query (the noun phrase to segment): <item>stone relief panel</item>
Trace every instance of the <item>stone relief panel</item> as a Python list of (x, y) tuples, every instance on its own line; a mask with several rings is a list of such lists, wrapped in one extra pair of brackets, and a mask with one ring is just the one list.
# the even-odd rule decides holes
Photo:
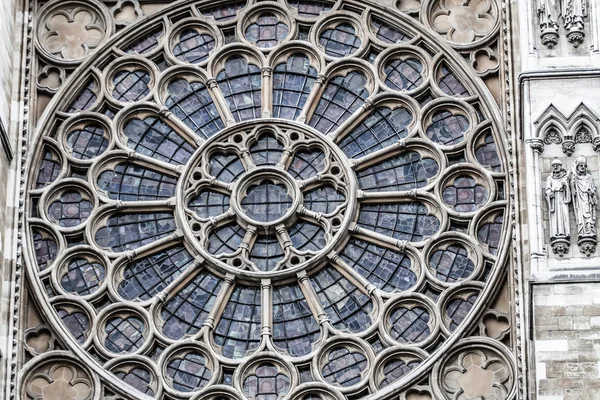
[[(530, 148), (539, 163), (540, 178), (535, 181), (542, 186), (543, 196), (542, 207), (544, 211), (544, 220), (545, 240), (549, 247), (548, 251), (549, 257), (590, 257), (596, 254), (597, 240), (597, 201), (599, 145), (600, 139), (597, 129), (599, 118), (594, 112), (582, 104), (568, 118), (553, 106), (549, 107), (535, 123), (538, 128), (537, 137), (529, 140)], [(577, 249), (571, 249), (571, 244), (577, 244)]]

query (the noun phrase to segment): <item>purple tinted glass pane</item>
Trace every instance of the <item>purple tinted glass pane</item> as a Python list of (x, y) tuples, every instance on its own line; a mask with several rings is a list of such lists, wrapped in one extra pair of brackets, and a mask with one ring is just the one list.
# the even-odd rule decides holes
[(115, 252), (121, 252), (134, 249), (154, 242), (169, 235), (175, 231), (176, 227), (174, 219), (172, 214), (156, 212), (157, 213), (140, 213), (136, 214), (126, 213), (119, 213), (108, 218), (105, 227), (99, 229), (95, 235), (95, 239), (98, 245), (104, 248), (109, 249)]
[(201, 328), (211, 310), (215, 305), (216, 298), (220, 290), (221, 280), (207, 272), (203, 272), (181, 289), (175, 296), (165, 303), (161, 310), (161, 318), (164, 323), (162, 329), (163, 333), (168, 337), (175, 340), (197, 333)]
[(499, 215), (490, 223), (482, 224), (478, 230), (477, 235), (479, 242), (487, 246), (488, 250), (491, 254), (497, 255), (501, 237), (502, 233), (503, 223), (503, 215)]
[(211, 190), (202, 190), (198, 195), (190, 200), (188, 207), (193, 211), (201, 218), (210, 218), (225, 213), (230, 207), (230, 197), (225, 194)]
[(284, 374), (279, 372), (278, 368), (271, 364), (267, 363), (259, 366), (256, 370), (255, 374), (250, 375), (244, 380), (243, 387), (244, 392), (250, 399), (273, 400), (281, 399), (289, 391), (291, 384), (289, 377)]
[(370, 315), (373, 308), (373, 305), (369, 297), (363, 293), (355, 286), (332, 267), (327, 267), (311, 278), (311, 282), (322, 306), (329, 318), (333, 326), (337, 329), (342, 331), (355, 333), (360, 332), (370, 327), (372, 323)]
[(342, 259), (353, 269), (359, 273), (378, 288), (387, 292), (391, 292), (408, 290), (416, 284), (417, 280), (417, 276), (411, 269), (412, 263), (409, 257), (405, 254), (378, 246), (358, 239), (352, 238), (348, 243), (340, 255)]
[(126, 70), (122, 71), (118, 71), (114, 76), (112, 80), (114, 87), (112, 95), (116, 100), (124, 102), (133, 102), (138, 101), (148, 95), (149, 91), (150, 76), (147, 71), (139, 69), (131, 71)]
[(436, 233), (440, 227), (440, 220), (433, 215), (429, 215), (429, 211), (424, 204), (417, 202), (412, 203), (370, 204), (365, 204), (361, 205), (358, 223), (363, 228), (372, 230), (378, 233), (386, 235), (396, 239), (414, 242), (422, 241)]
[(282, 42), (287, 36), (289, 32), (289, 28), (285, 23), (280, 21), (274, 14), (263, 14), (258, 17), (255, 23), (248, 26), (245, 33), (245, 36), (247, 40), (261, 48), (268, 48), (273, 47)]
[(87, 83), (81, 90), (73, 101), (69, 106), (67, 110), (68, 113), (72, 113), (89, 109), (97, 100), (97, 85), (94, 79), (92, 77)]
[(468, 131), (470, 126), (467, 118), (461, 115), (455, 115), (448, 111), (437, 111), (432, 118), (432, 124), (427, 128), (426, 133), (429, 138), (433, 141), (445, 145), (452, 145), (457, 144), (463, 141), (465, 133)]
[(363, 354), (356, 351), (352, 351), (346, 348), (340, 348), (330, 351), (328, 358), (328, 362), (323, 368), (321, 372), (325, 380), (329, 383), (337, 386), (346, 387), (354, 385), (360, 382), (363, 374), (368, 366), (368, 362), (366, 358)]
[(188, 160), (194, 151), (193, 147), (178, 134), (168, 125), (160, 119), (156, 117), (146, 117), (145, 119), (133, 118), (126, 123), (123, 129), (123, 133), (128, 139), (128, 147), (134, 150), (139, 154), (172, 164), (185, 164)]
[(325, 30), (320, 37), (319, 42), (324, 49), (326, 54), (335, 57), (344, 57), (357, 51), (360, 47), (362, 43), (361, 39), (356, 36), (356, 30), (354, 26), (349, 23), (341, 23), (334, 28)]
[(439, 168), (436, 162), (430, 158), (421, 158), (420, 153), (410, 151), (395, 156), (357, 172), (357, 175), (360, 188), (365, 191), (404, 191), (419, 188), (427, 185), (430, 179), (437, 175)]
[(441, 68), (441, 75), (438, 82), (441, 89), (444, 93), (451, 96), (462, 97), (469, 96), (469, 92), (456, 77), (448, 67), (444, 64)]
[(280, 261), (282, 261), (284, 257), (284, 252), (276, 236), (259, 236), (254, 243), (250, 255), (250, 260), (260, 271), (270, 271), (274, 269)]
[(423, 81), (422, 73), (423, 69), (423, 66), (419, 60), (415, 58), (408, 58), (404, 60), (394, 60), (387, 63), (384, 69), (386, 75), (385, 84), (392, 89), (400, 91), (411, 90), (419, 86)]
[(45, 151), (43, 160), (40, 166), (36, 183), (36, 188), (42, 188), (50, 184), (56, 180), (61, 170), (61, 166), (59, 162), (54, 159), (54, 154), (50, 151)]
[(288, 58), (287, 62), (279, 64), (275, 67), (273, 75), (273, 116), (277, 118), (283, 118), (293, 120), (299, 117), (317, 78), (317, 70), (309, 64), (309, 58), (301, 54), (295, 54)]
[(452, 185), (445, 188), (442, 193), (442, 198), (445, 204), (452, 207), (456, 212), (472, 212), (477, 210), (482, 205), (486, 203), (489, 197), (488, 191), (484, 186), (477, 184), (477, 181), (472, 177), (468, 175), (461, 175), (456, 177)]
[(316, 252), (323, 249), (326, 246), (327, 242), (324, 229), (317, 225), (304, 221), (300, 220), (289, 229), (289, 235), (293, 246), (299, 251), (307, 251)]
[(115, 375), (122, 380), (127, 384), (146, 394), (150, 396), (154, 396), (155, 392), (152, 386), (153, 376), (149, 370), (144, 367), (139, 367), (137, 366), (133, 368), (128, 368), (124, 369), (128, 372), (122, 371), (115, 372)]
[(469, 257), (469, 254), (467, 250), (463, 245), (457, 244), (449, 245), (445, 250), (437, 250), (429, 257), (429, 265), (435, 272), (437, 278), (444, 282), (454, 282), (468, 278), (473, 273), (475, 266), (473, 262)]
[(81, 344), (85, 342), (90, 325), (89, 319), (83, 312), (75, 311), (69, 311), (63, 307), (58, 310), (58, 315), (61, 319), (68, 330), (73, 336), (77, 342)]
[(420, 361), (412, 361), (406, 362), (402, 360), (397, 359), (393, 359), (385, 363), (382, 371), (385, 378), (380, 382), (379, 387), (381, 389), (388, 386), (392, 383), (398, 380), (407, 374), (415, 368), (420, 365)]
[(201, 12), (204, 15), (213, 17), (216, 21), (221, 22), (226, 21), (232, 19), (236, 17), (238, 11), (245, 6), (246, 2), (242, 1), (243, 2), (233, 2), (226, 4), (208, 8), (202, 9)]
[(161, 292), (183, 272), (193, 265), (194, 260), (184, 247), (178, 246), (166, 250), (162, 250), (158, 252), (131, 262), (123, 271), (123, 279), (119, 285), (118, 290), (119, 295), (128, 300), (148, 300), (157, 294)]
[(485, 137), (484, 143), (477, 147), (475, 151), (475, 155), (480, 164), (491, 171), (498, 172), (502, 172), (502, 166), (494, 139), (491, 133), (488, 133)]
[(143, 54), (149, 52), (157, 47), (159, 41), (163, 34), (163, 28), (161, 25), (159, 28), (154, 30), (150, 32), (138, 39), (133, 42), (123, 49), (127, 54)]
[(109, 143), (104, 130), (101, 126), (94, 124), (86, 125), (82, 130), (75, 130), (68, 133), (66, 139), (67, 145), (73, 157), (84, 160), (89, 160), (103, 153), (107, 148)]
[(337, 76), (330, 80), (325, 89), (314, 113), (308, 124), (323, 133), (328, 133), (336, 129), (364, 104), (364, 100), (369, 96), (369, 91), (366, 87), (367, 79), (361, 72), (350, 72), (345, 77), (341, 76)]
[(34, 250), (36, 255), (36, 259), (38, 266), (40, 270), (44, 270), (54, 259), (55, 261), (58, 251), (58, 246), (55, 240), (44, 234), (43, 235), (41, 231), (34, 229), (33, 234)]
[(48, 208), (48, 216), (50, 220), (58, 224), (62, 227), (74, 227), (86, 221), (89, 217), (93, 209), (92, 203), (84, 199), (80, 193), (76, 191), (67, 191), (62, 194), (59, 200), (52, 203)]
[(325, 2), (316, 1), (294, 0), (288, 0), (288, 4), (298, 10), (298, 14), (305, 17), (320, 17), (323, 13), (332, 9), (332, 4)]
[(327, 185), (324, 186), (305, 193), (303, 203), (306, 208), (317, 213), (328, 214), (332, 213), (345, 202), (346, 198), (343, 194), (336, 190), (333, 186)]
[(260, 288), (252, 287), (237, 286), (234, 290), (222, 314), (214, 333), (214, 340), (217, 345), (221, 346), (221, 352), (225, 357), (237, 359), (245, 356), (247, 352), (257, 347), (260, 343), (261, 325), (261, 293)]
[(128, 162), (118, 164), (112, 169), (101, 173), (97, 180), (99, 188), (107, 193), (108, 197), (112, 199), (126, 201), (136, 201), (157, 200), (166, 199), (174, 196), (177, 180), (171, 176)]
[(91, 263), (87, 260), (82, 258), (73, 259), (69, 264), (68, 269), (61, 279), (61, 286), (68, 292), (78, 294), (84, 296), (96, 292), (103, 281), (105, 276), (105, 267), (98, 263)]
[(431, 332), (428, 324), (430, 319), (429, 313), (425, 308), (416, 306), (411, 308), (402, 307), (398, 307), (394, 309), (388, 318), (388, 322), (390, 326), (390, 332), (391, 337), (400, 342), (405, 343), (416, 343), (421, 342), (427, 338)]
[(407, 41), (411, 38), (403, 32), (391, 26), (379, 19), (373, 17), (372, 24), (375, 34), (378, 39), (391, 44)]
[(193, 352), (189, 352), (184, 356), (175, 358), (167, 364), (166, 373), (174, 389), (183, 392), (191, 392), (203, 388), (209, 382), (212, 377), (212, 372), (208, 367), (205, 357), (201, 353)]
[(452, 333), (462, 322), (466, 317), (475, 303), (477, 299), (478, 295), (474, 294), (465, 299), (457, 298), (449, 302), (445, 313), (447, 318), (450, 320), (449, 329)]
[(213, 101), (205, 85), (198, 82), (189, 82), (184, 79), (177, 79), (170, 82), (167, 87), (168, 96), (165, 101), (165, 106), (176, 116), (201, 137), (208, 138), (224, 128), (224, 125)]
[(368, 117), (355, 128), (349, 135), (344, 137), (339, 143), (340, 148), (351, 158), (358, 158), (366, 155), (391, 145), (404, 138), (408, 135), (407, 127), (412, 123), (413, 119), (412, 115), (408, 109), (401, 107), (392, 110), (386, 107), (379, 107), (370, 113)]
[(140, 348), (144, 341), (145, 323), (140, 318), (134, 317), (121, 318), (121, 316), (107, 319), (106, 325), (104, 329), (106, 336), (104, 340), (104, 344), (109, 351), (120, 354), (133, 352)]
[(241, 199), (241, 207), (249, 217), (258, 222), (271, 222), (281, 218), (285, 215), (292, 204), (292, 199), (287, 192), (287, 188), (283, 185), (274, 183), (270, 181), (264, 181), (257, 185), (251, 185), (247, 190), (246, 196)]
[(215, 40), (211, 35), (197, 31), (196, 29), (186, 28), (180, 34), (178, 44), (174, 45), (173, 52), (174, 56), (179, 60), (195, 64), (201, 63), (207, 59), (210, 53), (215, 48)]
[(238, 122), (261, 117), (261, 71), (259, 67), (253, 64), (249, 64), (245, 58), (236, 56), (226, 61), (225, 65), (225, 69), (218, 74), (216, 79), (236, 122)]

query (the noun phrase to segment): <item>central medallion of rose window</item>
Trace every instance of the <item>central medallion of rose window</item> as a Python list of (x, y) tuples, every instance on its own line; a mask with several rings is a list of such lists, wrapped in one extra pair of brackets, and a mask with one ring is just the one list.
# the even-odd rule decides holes
[(179, 186), (178, 217), (188, 240), (212, 267), (223, 273), (231, 273), (251, 280), (272, 277), (286, 278), (304, 269), (313, 268), (322, 264), (326, 256), (342, 239), (343, 233), (352, 221), (356, 201), (354, 175), (344, 154), (325, 137), (300, 124), (273, 120), (266, 123), (238, 125), (226, 130), (203, 145), (193, 156)]

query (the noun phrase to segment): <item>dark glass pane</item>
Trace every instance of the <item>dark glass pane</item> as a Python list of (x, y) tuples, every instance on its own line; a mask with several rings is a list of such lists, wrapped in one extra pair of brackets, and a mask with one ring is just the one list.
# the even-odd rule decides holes
[(98, 263), (91, 263), (87, 260), (83, 258), (76, 258), (71, 261), (66, 272), (61, 278), (61, 286), (68, 292), (80, 295), (88, 295), (96, 292), (103, 281), (105, 276), (105, 267)]
[(421, 241), (434, 234), (440, 229), (440, 222), (438, 218), (429, 214), (427, 207), (424, 204), (417, 202), (412, 203), (372, 204), (365, 204), (361, 205), (358, 223), (361, 227), (372, 230), (378, 233), (386, 235), (399, 240), (405, 240), (413, 242)]
[(488, 190), (484, 186), (477, 184), (477, 181), (473, 177), (466, 175), (461, 175), (456, 177), (452, 185), (445, 188), (442, 193), (443, 202), (458, 212), (471, 212), (475, 211), (488, 200), (489, 196)]
[(195, 29), (187, 28), (180, 33), (178, 42), (173, 49), (173, 53), (176, 58), (182, 61), (194, 64), (200, 63), (206, 60), (215, 46), (215, 40), (211, 35), (199, 32)]
[(248, 187), (246, 195), (241, 199), (240, 204), (242, 209), (250, 219), (260, 222), (272, 222), (283, 217), (292, 205), (293, 200), (287, 192), (286, 186), (268, 181), (264, 181), (257, 185), (252, 185)]
[(361, 72), (350, 72), (345, 77), (337, 76), (330, 80), (325, 89), (314, 113), (308, 124), (323, 133), (327, 133), (336, 129), (364, 104), (364, 100), (369, 96), (369, 92), (366, 87), (367, 79)]
[(195, 149), (187, 142), (168, 125), (160, 119), (156, 117), (147, 117), (144, 119), (133, 118), (126, 123), (123, 129), (123, 133), (128, 139), (128, 147), (134, 150), (138, 153), (161, 161), (177, 165), (186, 163)]
[(228, 195), (218, 192), (210, 190), (202, 190), (199, 194), (191, 199), (189, 203), (189, 208), (197, 214), (201, 218), (207, 218), (216, 216), (225, 213), (230, 207), (230, 198)]
[(93, 78), (88, 80), (87, 84), (83, 87), (69, 106), (67, 110), (68, 113), (72, 113), (89, 109), (97, 100), (97, 84)]
[(478, 230), (477, 235), (479, 242), (488, 246), (488, 251), (492, 254), (497, 255), (501, 237), (502, 233), (503, 223), (503, 215), (499, 215), (495, 217), (494, 221), (490, 223), (482, 224)]
[(248, 351), (256, 348), (260, 344), (261, 324), (261, 292), (259, 287), (245, 287), (239, 286), (234, 289), (215, 330), (214, 337), (215, 343), (221, 347), (221, 351), (224, 356), (235, 359), (244, 357)]
[(154, 242), (171, 234), (176, 228), (175, 222), (172, 213), (157, 212), (155, 213), (118, 213), (108, 218), (106, 223), (106, 227), (100, 228), (95, 235), (95, 239), (99, 246), (109, 249), (115, 252), (121, 252), (135, 249)]
[(381, 389), (388, 386), (392, 383), (398, 380), (420, 365), (420, 361), (414, 361), (406, 362), (402, 360), (398, 359), (393, 359), (387, 362), (386, 362), (382, 370), (384, 378), (379, 385), (380, 390)]
[(228, 183), (234, 182), (245, 170), (245, 169), (239, 157), (234, 154), (229, 154), (217, 153), (212, 155), (209, 161), (209, 173), (217, 179), (223, 182)]
[(238, 250), (239, 246), (242, 242), (245, 234), (245, 229), (235, 224), (230, 224), (218, 228), (211, 232), (208, 239), (209, 240), (208, 249), (209, 253), (214, 254), (231, 254)]
[(276, 236), (259, 236), (254, 242), (250, 256), (250, 260), (260, 271), (269, 271), (274, 269), (279, 262), (283, 260), (284, 256), (284, 252)]
[(133, 102), (138, 101), (147, 96), (150, 90), (148, 86), (150, 82), (150, 76), (146, 70), (137, 69), (136, 70), (130, 71), (125, 70), (116, 72), (112, 80), (114, 87), (112, 95), (116, 100), (124, 102)]
[(104, 129), (100, 126), (95, 124), (86, 125), (82, 130), (75, 130), (68, 133), (66, 138), (67, 146), (73, 157), (83, 160), (88, 160), (97, 156), (104, 152), (107, 148), (109, 143), (105, 135)]
[(416, 284), (418, 277), (411, 269), (412, 263), (409, 257), (397, 251), (390, 250), (386, 248), (357, 239), (351, 238), (340, 256), (351, 268), (359, 273), (378, 288), (387, 292), (401, 291), (408, 290)]
[(202, 9), (201, 12), (203, 15), (213, 17), (216, 21), (221, 22), (232, 19), (237, 15), (237, 11), (244, 7), (246, 3), (244, 0), (240, 2), (233, 2), (221, 5), (217, 5), (213, 7)]
[(166, 370), (166, 374), (174, 389), (183, 392), (189, 392), (197, 390), (204, 387), (209, 382), (212, 377), (212, 371), (208, 368), (206, 359), (200, 352), (190, 352), (183, 356), (175, 358), (168, 362)]
[(324, 169), (325, 165), (325, 155), (321, 150), (315, 149), (305, 150), (296, 152), (293, 157), (288, 169), (289, 174), (296, 179), (304, 180), (316, 175)]
[(36, 256), (36, 260), (40, 271), (44, 269), (55, 260), (58, 252), (58, 245), (56, 241), (49, 236), (36, 229), (33, 229), (33, 235), (34, 249)]
[(469, 92), (467, 90), (446, 65), (441, 66), (441, 76), (438, 82), (441, 89), (445, 94), (452, 96), (462, 97), (469, 96)]
[(119, 295), (128, 300), (148, 300), (162, 291), (184, 271), (194, 264), (194, 258), (189, 254), (183, 246), (178, 246), (169, 249), (160, 251), (132, 262), (123, 270), (123, 279), (119, 285), (118, 290)]
[(256, 22), (248, 26), (245, 33), (245, 36), (247, 40), (261, 48), (268, 48), (273, 47), (285, 40), (289, 32), (289, 27), (284, 22), (280, 21), (275, 15), (266, 13), (261, 15), (257, 18)]
[(403, 60), (399, 59), (388, 62), (385, 66), (384, 71), (386, 75), (385, 84), (392, 89), (400, 91), (411, 90), (419, 86), (423, 80), (422, 74), (423, 66), (419, 60), (415, 58), (408, 58)]
[(154, 396), (155, 393), (153, 387), (153, 377), (151, 373), (146, 367), (137, 366), (133, 368), (124, 368), (124, 370), (113, 373), (125, 383), (150, 396)]
[(168, 337), (176, 340), (197, 333), (201, 328), (211, 310), (215, 305), (216, 298), (220, 290), (221, 280), (207, 272), (203, 272), (181, 289), (174, 297), (164, 304), (161, 310), (161, 317), (164, 322), (162, 329), (163, 333)]
[(312, 344), (316, 342), (320, 336), (320, 328), (312, 313), (302, 292), (298, 285), (290, 285), (288, 286), (275, 287), (273, 290), (273, 339), (276, 346), (287, 351), (290, 356), (297, 357), (308, 355), (312, 350)]
[(452, 333), (462, 322), (466, 317), (470, 311), (474, 304), (477, 299), (478, 295), (475, 294), (470, 296), (466, 299), (458, 298), (453, 300), (448, 303), (446, 310), (446, 318), (450, 319), (449, 329)]
[(261, 117), (261, 71), (259, 67), (253, 64), (249, 64), (244, 57), (233, 57), (225, 62), (225, 69), (218, 74), (216, 78), (222, 93), (231, 111), (236, 122), (238, 122)]
[(77, 311), (69, 311), (64, 308), (58, 309), (58, 315), (61, 319), (67, 329), (72, 335), (79, 344), (83, 344), (85, 342), (90, 325), (89, 319), (85, 313)]
[(289, 229), (289, 236), (294, 247), (299, 251), (307, 251), (316, 252), (324, 248), (327, 243), (324, 229), (317, 225), (304, 221), (300, 220)]
[(330, 351), (328, 361), (324, 366), (321, 372), (325, 380), (329, 383), (337, 386), (346, 387), (355, 385), (361, 381), (363, 374), (367, 368), (368, 362), (366, 358), (363, 354), (356, 351), (352, 351), (347, 348), (340, 348)]
[(320, 17), (323, 13), (332, 9), (332, 5), (329, 3), (317, 1), (293, 0), (288, 0), (288, 4), (298, 10), (298, 14), (305, 17)]
[(161, 26), (157, 29), (153, 30), (141, 37), (136, 40), (128, 46), (124, 48), (124, 51), (129, 54), (143, 54), (149, 52), (157, 47), (159, 41), (163, 34), (163, 27)]
[(48, 216), (51, 221), (58, 224), (62, 227), (73, 227), (79, 225), (88, 219), (93, 209), (93, 204), (89, 201), (84, 199), (80, 192), (70, 190), (63, 193), (60, 197), (60, 199), (52, 203), (48, 208)]
[(379, 107), (372, 111), (366, 119), (362, 122), (348, 135), (343, 138), (339, 143), (339, 147), (343, 150), (345, 154), (352, 158), (359, 158), (391, 145), (404, 138), (408, 135), (407, 128), (413, 120), (411, 113), (406, 108), (400, 107), (393, 110), (386, 107)]
[(361, 189), (368, 192), (403, 191), (419, 188), (427, 185), (430, 178), (435, 177), (439, 170), (437, 163), (432, 158), (421, 158), (420, 153), (409, 151), (390, 158), (379, 163), (357, 172), (358, 182)]
[(177, 79), (168, 83), (167, 90), (168, 96), (165, 100), (165, 106), (176, 116), (198, 135), (204, 138), (210, 137), (225, 127), (210, 94), (208, 90), (204, 84), (197, 82), (191, 83), (184, 79)]
[(477, 147), (475, 151), (475, 155), (480, 164), (491, 171), (498, 172), (502, 172), (502, 165), (497, 151), (497, 147), (491, 133), (488, 133), (485, 137), (484, 143)]
[(437, 250), (429, 257), (429, 267), (434, 270), (437, 278), (444, 282), (454, 282), (468, 278), (473, 273), (475, 266), (473, 262), (469, 257), (469, 254), (467, 250), (463, 245), (457, 244), (449, 245), (445, 250)]
[(275, 165), (280, 162), (283, 154), (283, 146), (271, 133), (260, 137), (258, 141), (250, 147), (250, 153), (256, 166), (269, 165)]
[(126, 201), (136, 201), (159, 200), (166, 199), (175, 196), (175, 191), (177, 183), (177, 179), (170, 176), (142, 166), (128, 162), (124, 162), (116, 165), (113, 169), (102, 172), (98, 178), (98, 187), (102, 190), (106, 192), (108, 197), (112, 199)]
[(355, 27), (349, 23), (340, 23), (335, 28), (326, 30), (320, 35), (319, 42), (323, 47), (326, 54), (335, 57), (343, 57), (352, 54), (358, 50), (362, 43), (361, 39), (357, 36)]
[(143, 334), (146, 328), (144, 323), (140, 318), (134, 317), (121, 318), (121, 316), (107, 319), (106, 325), (104, 329), (106, 336), (104, 340), (104, 344), (108, 350), (114, 353), (128, 353), (133, 352), (140, 348), (145, 341)]
[(403, 307), (396, 307), (392, 312), (388, 318), (388, 322), (390, 326), (390, 335), (397, 341), (404, 343), (416, 343), (421, 342), (427, 338), (431, 332), (428, 324), (430, 319), (429, 311), (422, 307), (416, 306), (411, 308)]
[(391, 26), (379, 19), (373, 17), (372, 24), (375, 34), (378, 39), (391, 44), (398, 43), (404, 41), (408, 41), (410, 38), (403, 32)]
[(243, 390), (249, 399), (262, 400), (277, 400), (282, 399), (289, 391), (291, 385), (290, 378), (277, 370), (279, 369), (272, 364), (266, 363), (261, 365), (257, 368), (255, 373), (247, 377), (243, 383)]
[(332, 267), (327, 267), (310, 279), (312, 283), (319, 300), (334, 327), (342, 331), (355, 333), (363, 331), (371, 326), (372, 323), (370, 315), (373, 308), (373, 305), (369, 297), (363, 293), (355, 286)]
[(432, 118), (432, 124), (427, 128), (426, 133), (429, 138), (434, 142), (449, 146), (463, 142), (465, 133), (469, 130), (469, 123), (467, 118), (461, 115), (455, 115), (448, 111), (437, 111)]
[(60, 173), (61, 169), (61, 165), (54, 157), (53, 153), (50, 151), (45, 151), (43, 160), (40, 166), (36, 182), (36, 189), (42, 188), (50, 184), (55, 181)]
[(317, 70), (309, 64), (309, 58), (301, 54), (295, 54), (288, 58), (287, 62), (279, 64), (275, 67), (273, 75), (273, 117), (294, 120), (299, 117), (317, 78)]
[(310, 210), (319, 213), (328, 214), (332, 213), (345, 202), (346, 198), (343, 194), (339, 192), (332, 186), (327, 185), (307, 192), (304, 196), (303, 206)]

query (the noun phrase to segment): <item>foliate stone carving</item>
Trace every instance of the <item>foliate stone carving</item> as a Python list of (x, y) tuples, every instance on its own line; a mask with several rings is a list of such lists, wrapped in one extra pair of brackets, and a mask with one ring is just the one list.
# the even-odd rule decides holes
[(52, 60), (59, 62), (65, 62), (80, 61), (91, 54), (105, 41), (112, 31), (112, 21), (110, 24), (105, 10), (89, 2), (55, 2), (49, 3), (42, 9), (38, 18), (39, 22), (37, 33), (38, 43), (43, 53)]
[(586, 143), (592, 143), (592, 135), (589, 129), (588, 129), (584, 127), (580, 129), (576, 132), (575, 139), (575, 143), (579, 144)]
[(552, 144), (560, 144), (562, 143), (562, 139), (558, 131), (559, 130), (553, 129), (555, 128), (551, 128), (546, 131), (544, 139), (545, 144), (549, 145)]
[(485, 41), (498, 28), (499, 24), (498, 12), (496, 2), (491, 0), (467, 1), (445, 0), (439, 0), (432, 3), (433, 5), (429, 13), (430, 23), (435, 31), (446, 36), (447, 40), (453, 44), (472, 46), (477, 45)]
[(567, 31), (567, 39), (575, 47), (582, 43), (584, 38), (584, 17), (587, 13), (587, 0), (563, 0), (563, 13), (565, 30)]
[(567, 170), (563, 166), (561, 161), (556, 159), (552, 163), (552, 170), (551, 175), (547, 177), (545, 193), (549, 211), (550, 231), (550, 243), (555, 254), (562, 257), (568, 252), (570, 245), (569, 203), (571, 202), (571, 194)]
[(560, 16), (560, 9), (559, 0), (539, 0), (539, 4), (537, 10), (541, 32), (542, 43), (549, 48), (553, 48), (558, 42), (559, 36), (558, 32), (559, 28), (558, 20)]
[(578, 244), (582, 253), (589, 256), (596, 250), (596, 218), (597, 192), (595, 184), (591, 175), (588, 171), (586, 158), (580, 155), (572, 167), (572, 176), (571, 180), (573, 204), (576, 218), (577, 226)]
[(600, 136), (597, 136), (592, 139), (593, 150), (596, 152), (600, 152)]

